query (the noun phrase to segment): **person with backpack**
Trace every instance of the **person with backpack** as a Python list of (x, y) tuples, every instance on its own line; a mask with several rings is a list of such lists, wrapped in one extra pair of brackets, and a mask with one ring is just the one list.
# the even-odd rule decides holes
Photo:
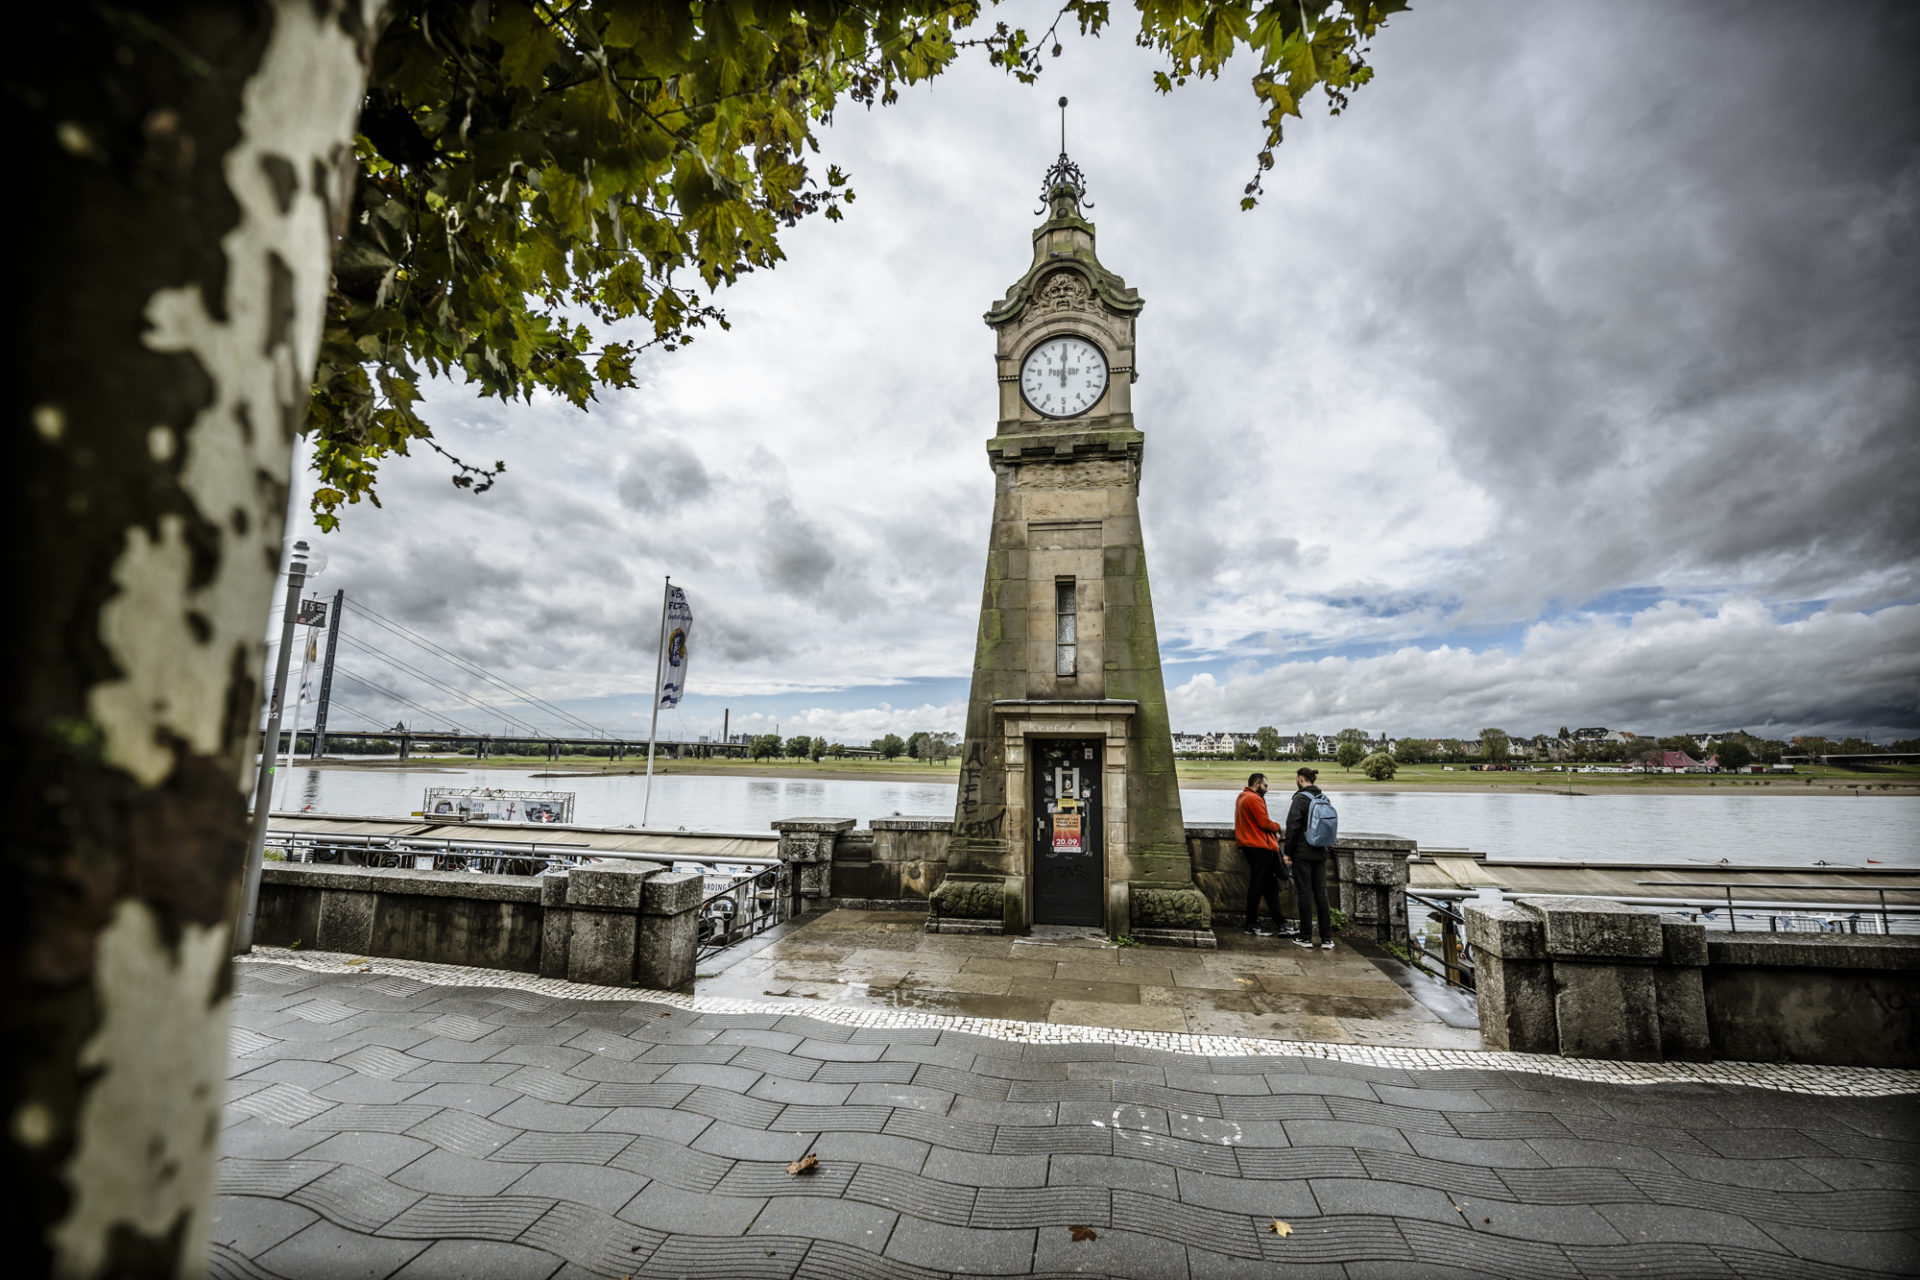
[(1317, 785), (1317, 770), (1303, 766), (1296, 773), (1295, 789), (1285, 825), (1284, 853), (1291, 867), (1301, 923), (1294, 944), (1311, 950), (1315, 945), (1308, 905), (1310, 900), (1317, 914), (1320, 950), (1334, 948), (1327, 880), (1327, 863), (1337, 836), (1337, 814), (1333, 805)]
[[(1258, 936), (1288, 936), (1294, 933), (1280, 902), (1281, 858), (1278, 837), (1283, 829), (1271, 819), (1264, 798), (1268, 790), (1265, 774), (1251, 774), (1235, 805), (1235, 838), (1249, 875), (1244, 932)], [(1258, 910), (1264, 896), (1274, 920), (1274, 929), (1268, 930), (1258, 927)]]

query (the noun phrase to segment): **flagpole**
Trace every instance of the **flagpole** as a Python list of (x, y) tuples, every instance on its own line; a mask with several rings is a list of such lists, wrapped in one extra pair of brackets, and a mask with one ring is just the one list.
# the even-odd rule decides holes
[(665, 580), (656, 668), (656, 680), (652, 700), (653, 706), (650, 726), (646, 781), (643, 802), (643, 820), (641, 826), (643, 830), (647, 827), (650, 810), (651, 786), (653, 776), (661, 677), (664, 669), (664, 659), (668, 620), (668, 612), (671, 595), (671, 579), (669, 575)]
[(283, 811), (287, 808), (292, 784), (291, 773), (291, 763), (297, 747), (297, 738), (309, 680), (314, 658), (314, 640), (312, 628), (308, 627), (300, 678), (294, 703), (292, 728), (289, 734), (285, 765), (286, 777), (282, 787), (281, 807)]

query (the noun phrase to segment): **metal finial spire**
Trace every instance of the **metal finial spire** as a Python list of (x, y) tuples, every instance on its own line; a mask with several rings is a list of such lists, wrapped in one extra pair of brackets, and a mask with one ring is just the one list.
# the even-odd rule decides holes
[(1057, 161), (1048, 171), (1043, 181), (1042, 206), (1035, 213), (1044, 213), (1051, 209), (1053, 215), (1077, 214), (1081, 206), (1092, 208), (1092, 202), (1085, 197), (1086, 183), (1081, 169), (1070, 160), (1066, 152), (1065, 129), (1067, 98), (1063, 96), (1057, 101), (1061, 112), (1061, 150)]

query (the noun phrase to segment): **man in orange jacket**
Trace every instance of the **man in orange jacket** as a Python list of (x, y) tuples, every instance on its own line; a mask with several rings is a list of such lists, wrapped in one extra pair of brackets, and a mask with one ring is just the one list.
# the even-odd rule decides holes
[[(1277, 839), (1284, 829), (1270, 818), (1264, 797), (1269, 789), (1264, 774), (1254, 773), (1237, 799), (1235, 811), (1235, 837), (1239, 850), (1249, 869), (1245, 932), (1259, 936), (1288, 936), (1295, 932), (1284, 913), (1280, 899), (1281, 869), (1283, 858)], [(1258, 923), (1259, 904), (1264, 896), (1275, 925), (1271, 930), (1261, 928)]]

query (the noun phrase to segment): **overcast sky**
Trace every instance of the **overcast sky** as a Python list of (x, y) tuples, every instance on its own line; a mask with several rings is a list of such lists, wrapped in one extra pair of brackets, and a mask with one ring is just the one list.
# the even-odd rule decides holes
[[(1141, 291), (1136, 417), (1147, 438), (1143, 516), (1173, 727), (1444, 735), (1602, 725), (1653, 734), (1707, 728), (1909, 736), (1920, 729), (1920, 78), (1920, 5), (1598, 3), (1548, 4), (1430, 3), (1392, 21), (1373, 44), (1377, 78), (1338, 119), (1316, 102), (1289, 131), (1256, 212), (1236, 207), (1261, 135), (1245, 72), (1159, 96), (1125, 25), (1097, 41), (1074, 40), (1032, 88), (985, 69), (978, 57), (884, 111), (846, 110), (821, 140), (859, 192), (845, 223), (814, 221), (786, 235), (787, 262), (721, 295), (734, 327), (644, 363), (639, 390), (604, 395), (592, 410), (479, 401), (450, 384), (431, 395), (429, 416), (450, 449), (509, 467), (490, 494), (456, 491), (432, 454), (387, 465), (381, 509), (350, 509), (318, 588), (348, 595), (598, 725), (645, 736), (663, 575), (688, 589), (696, 615), (689, 698), (662, 718), (663, 737), (773, 728), (849, 740), (962, 725), (993, 493), (983, 445), (995, 426), (993, 341), (980, 316), (1026, 268), (1041, 176), (1058, 149), (1056, 96), (1069, 95), (1068, 149), (1087, 172), (1102, 261)], [(351, 643), (342, 665), (416, 708), (347, 680), (341, 705), (377, 719), (501, 729), (503, 714), (462, 704)], [(347, 629), (431, 676), (451, 672), (348, 611)]]

